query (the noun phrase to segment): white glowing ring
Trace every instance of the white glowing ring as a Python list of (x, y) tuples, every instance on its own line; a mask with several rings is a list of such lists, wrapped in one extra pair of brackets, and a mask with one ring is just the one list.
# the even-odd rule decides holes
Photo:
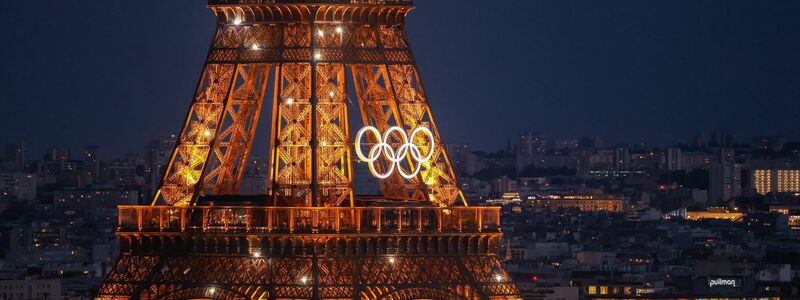
[[(358, 131), (355, 140), (355, 150), (356, 154), (361, 161), (368, 163), (369, 168), (373, 176), (382, 179), (389, 178), (396, 168), (403, 178), (410, 179), (416, 177), (420, 171), (423, 163), (428, 161), (432, 158), (435, 145), (434, 137), (431, 131), (427, 128), (423, 127), (419, 127), (413, 130), (410, 139), (405, 130), (397, 126), (390, 127), (382, 136), (378, 129), (372, 126), (367, 126)], [(415, 145), (413, 142), (419, 133), (423, 133), (427, 135), (429, 140), (429, 152), (424, 156), (422, 156), (422, 151), (419, 146)], [(371, 133), (376, 142), (370, 149), (366, 155), (362, 152), (361, 147), (363, 137), (366, 132)], [(376, 171), (375, 162), (383, 156), (389, 163), (388, 169), (383, 173)], [(399, 147), (395, 150), (388, 142), (393, 131), (397, 133), (401, 143)], [(410, 160), (411, 169), (409, 173), (400, 166), (401, 162), (408, 157)], [(417, 162), (415, 166), (413, 162)]]

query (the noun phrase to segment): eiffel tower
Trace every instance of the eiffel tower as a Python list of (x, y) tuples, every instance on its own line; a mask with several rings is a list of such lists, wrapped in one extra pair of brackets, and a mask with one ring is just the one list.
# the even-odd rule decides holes
[[(217, 17), (216, 31), (189, 112), (161, 184), (150, 206), (120, 206), (117, 233), (121, 248), (120, 258), (97, 292), (97, 299), (519, 299), (517, 288), (496, 257), (501, 236), (499, 207), (469, 207), (460, 191), (428, 104), (404, 28), (405, 16), (414, 8), (411, 0), (210, 0), (209, 7)], [(266, 96), (272, 97), (268, 194), (261, 196), (237, 195)], [(380, 183), (382, 196), (356, 196), (353, 191), (353, 163), (367, 164)], [(356, 98), (364, 128), (352, 139), (348, 113), (351, 98)]]

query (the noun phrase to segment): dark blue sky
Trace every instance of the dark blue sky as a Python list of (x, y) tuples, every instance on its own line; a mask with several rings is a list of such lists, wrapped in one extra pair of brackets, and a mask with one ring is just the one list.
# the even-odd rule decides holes
[[(743, 138), (758, 134), (774, 134), (795, 137), (800, 129), (800, 1), (598, 1), (594, 0), (468, 1), (420, 0), (407, 21), (412, 45), (437, 122), (447, 142), (469, 142), (479, 149), (498, 149), (520, 130), (538, 130), (547, 136), (566, 137), (597, 135), (610, 142), (645, 142), (662, 145), (686, 140), (696, 132), (724, 130)], [(2, 113), (0, 119), (0, 142), (25, 141), (38, 153), (48, 145), (71, 145), (74, 151), (86, 144), (101, 145), (106, 153), (138, 151), (149, 139), (180, 131), (213, 32), (214, 20), (204, 1), (9, 1), (0, 12), (0, 56), (4, 61), (0, 74)]]

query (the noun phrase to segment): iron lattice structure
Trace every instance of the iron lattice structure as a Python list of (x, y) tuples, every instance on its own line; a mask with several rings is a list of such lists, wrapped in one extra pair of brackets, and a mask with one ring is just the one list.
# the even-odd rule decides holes
[[(433, 151), (432, 159), (423, 164), (420, 175), (407, 181), (397, 174), (380, 182), (384, 195), (392, 199), (430, 201), (446, 207), (462, 197), (434, 121), (411, 53), (403, 24), (406, 15), (413, 7), (409, 1), (234, 1), (212, 0), (210, 6), (218, 18), (217, 29), (195, 97), (157, 198), (167, 204), (179, 206), (191, 204), (199, 195), (234, 194), (251, 147), (260, 110), (267, 94), (272, 94), (271, 194), (294, 205), (313, 206), (336, 206), (352, 200), (352, 166), (347, 104), (348, 95), (357, 97), (364, 125), (374, 126), (383, 132), (393, 125), (410, 130), (422, 126), (433, 131), (435, 143), (432, 150), (424, 139), (417, 141), (423, 151)], [(346, 78), (348, 71), (356, 90), (348, 93)], [(385, 160), (379, 168), (387, 168)]]
[(502, 267), (496, 255), (501, 234), (499, 230), (500, 209), (496, 207), (354, 207), (324, 208), (216, 206), (129, 206), (120, 208), (119, 236), (122, 252), (120, 259), (99, 290), (98, 299), (418, 299), (517, 299), (517, 288)]
[[(496, 257), (500, 237), (500, 209), (467, 207), (457, 184), (419, 77), (404, 28), (405, 17), (413, 7), (411, 0), (210, 0), (210, 7), (218, 19), (215, 35), (191, 107), (160, 187), (151, 206), (124, 206), (119, 208), (120, 259), (97, 292), (100, 299), (517, 299), (518, 291)], [(385, 198), (397, 205), (357, 207), (352, 189), (353, 165), (348, 110), (349, 97), (355, 95), (364, 125), (376, 127), (382, 133), (395, 126), (407, 131), (423, 126), (431, 131), (433, 139), (418, 138), (411, 141), (424, 153), (433, 153), (430, 160), (422, 162), (420, 173), (408, 180), (397, 174), (379, 181)], [(272, 96), (269, 195), (226, 206), (207, 204), (203, 196), (235, 195), (251, 148), (263, 103)], [(396, 149), (402, 142), (396, 132), (385, 142)], [(376, 170), (389, 170), (391, 161), (377, 160)], [(461, 200), (466, 206), (455, 206)], [(367, 142), (376, 143), (374, 136)]]

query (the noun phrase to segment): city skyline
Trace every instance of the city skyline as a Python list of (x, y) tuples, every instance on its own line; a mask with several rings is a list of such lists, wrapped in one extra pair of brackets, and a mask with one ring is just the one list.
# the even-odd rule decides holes
[[(800, 8), (797, 3), (781, 2), (756, 7), (744, 1), (726, 2), (725, 6), (709, 2), (688, 2), (679, 7), (660, 2), (644, 4), (573, 2), (512, 2), (489, 9), (486, 3), (456, 6), (440, 2), (422, 2), (411, 16), (408, 28), (432, 106), (446, 143), (471, 143), (475, 149), (492, 151), (502, 147), (520, 131), (537, 130), (545, 135), (566, 137), (599, 136), (609, 143), (642, 141), (659, 146), (685, 141), (699, 130), (730, 132), (741, 139), (756, 135), (781, 135), (792, 139), (799, 128), (793, 121), (800, 111), (797, 82), (799, 65), (793, 50), (798, 47), (798, 20), (792, 17)], [(177, 133), (180, 125), (176, 117), (184, 114), (213, 30), (211, 14), (202, 6), (165, 3), (104, 3), (81, 9), (64, 3), (12, 3), (2, 14), (7, 25), (26, 23), (4, 33), (8, 39), (19, 41), (19, 46), (5, 49), (13, 59), (0, 75), (0, 81), (9, 88), (5, 98), (14, 102), (0, 126), (13, 129), (0, 132), (0, 142), (25, 142), (35, 149), (67, 144), (76, 150), (85, 145), (100, 145), (113, 154), (135, 151), (152, 138)], [(44, 22), (27, 22), (28, 11), (42, 11)], [(155, 22), (140, 22), (139, 15), (149, 15)], [(22, 117), (38, 114), (46, 122)], [(475, 127), (475, 120), (484, 120), (483, 126)], [(453, 77), (451, 73), (477, 75)]]
[(562, 1), (292, 0), (196, 0), (81, 3), (12, 1), (0, 14), (7, 60), (0, 73), (7, 103), (0, 138), (0, 299), (371, 299), (602, 300), (609, 299), (800, 299), (800, 126), (794, 121), (800, 113), (800, 55), (800, 2), (778, 2), (659, 0), (644, 2), (573, 0)]
[[(735, 137), (725, 132), (702, 132), (686, 139), (663, 145), (654, 145), (643, 141), (639, 143), (628, 143), (607, 141), (601, 136), (552, 137), (537, 131), (529, 131), (521, 130), (510, 135), (508, 139), (492, 148), (487, 149), (477, 148), (468, 142), (449, 142), (445, 144), (450, 146), (459, 145), (467, 145), (472, 152), (497, 153), (512, 151), (506, 154), (514, 154), (518, 146), (519, 140), (524, 134), (535, 134), (541, 137), (545, 145), (544, 150), (563, 150), (576, 147), (581, 140), (591, 140), (600, 143), (592, 147), (600, 149), (608, 149), (622, 146), (630, 150), (642, 152), (657, 149), (664, 150), (674, 147), (681, 147), (696, 148), (695, 138), (699, 138), (706, 142), (716, 146), (733, 147), (739, 145), (748, 145), (752, 146), (757, 138), (776, 138), (785, 143), (795, 143), (800, 142), (799, 138), (771, 135), (762, 135), (746, 137)], [(175, 135), (165, 135), (158, 137), (153, 137), (137, 147), (118, 152), (109, 152), (108, 149), (115, 149), (103, 144), (70, 144), (60, 145), (48, 142), (31, 145), (25, 141), (0, 141), (0, 145), (23, 145), (26, 159), (35, 160), (45, 158), (54, 151), (66, 152), (68, 159), (77, 160), (81, 159), (86, 148), (94, 148), (100, 159), (110, 161), (116, 159), (121, 159), (133, 155), (137, 157), (147, 150), (149, 145), (170, 138), (175, 140)], [(733, 138), (734, 143), (727, 145), (719, 145), (715, 139), (719, 135), (724, 135), (719, 138)], [(268, 158), (268, 151), (250, 153), (249, 158)], [(254, 145), (255, 150), (269, 146), (263, 145)], [(0, 160), (6, 158), (0, 155)]]

